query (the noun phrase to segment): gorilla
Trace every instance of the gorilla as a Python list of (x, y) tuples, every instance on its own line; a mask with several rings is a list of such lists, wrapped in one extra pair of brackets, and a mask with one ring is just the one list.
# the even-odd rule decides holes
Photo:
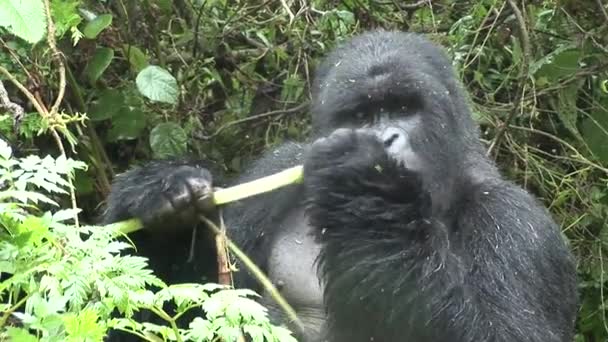
[[(437, 46), (418, 34), (378, 30), (364, 33), (341, 44), (317, 68), (313, 88), (311, 144), (287, 143), (261, 156), (243, 174), (224, 184), (236, 184), (265, 176), (299, 164), (304, 164), (304, 182), (228, 205), (222, 210), (229, 236), (266, 272), (305, 324), (297, 338), (301, 341), (356, 342), (360, 341), (507, 342), (572, 342), (577, 306), (575, 262), (557, 226), (546, 209), (525, 190), (502, 177), (493, 162), (486, 157), (463, 90), (454, 73), (448, 56)], [(153, 269), (167, 281), (216, 281), (214, 240), (202, 228), (193, 236), (196, 219), (213, 190), (223, 180), (213, 179), (205, 161), (162, 160), (129, 170), (115, 179), (105, 215), (106, 224), (137, 216), (146, 227), (135, 240), (142, 253), (150, 258)], [(258, 290), (275, 323), (287, 323), (280, 310), (241, 264), (235, 275), (236, 286)]]

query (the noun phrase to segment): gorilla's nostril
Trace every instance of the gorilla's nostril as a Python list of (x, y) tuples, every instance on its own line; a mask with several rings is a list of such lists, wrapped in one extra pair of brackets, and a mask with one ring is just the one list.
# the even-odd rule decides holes
[(391, 146), (393, 142), (399, 138), (399, 134), (395, 133), (389, 137), (389, 138), (384, 141), (384, 145), (387, 147)]

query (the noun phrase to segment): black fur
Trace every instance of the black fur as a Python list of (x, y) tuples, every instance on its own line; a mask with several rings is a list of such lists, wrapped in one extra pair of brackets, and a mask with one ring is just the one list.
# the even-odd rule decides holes
[[(292, 211), (305, 209), (321, 248), (319, 263), (327, 319), (323, 337), (314, 335), (307, 340), (339, 342), (375, 341), (496, 342), (572, 342), (577, 305), (574, 261), (549, 213), (523, 189), (501, 178), (493, 163), (486, 158), (465, 96), (453, 74), (451, 64), (440, 49), (416, 34), (376, 31), (357, 36), (331, 53), (318, 69), (313, 95), (313, 127), (315, 142), (307, 147), (289, 143), (259, 159), (235, 184), (303, 163), (305, 167), (304, 183), (230, 205), (224, 212), (230, 236), (264, 269), (269, 268), (269, 244), (279, 228), (287, 224), (283, 219)], [(157, 162), (119, 176), (109, 201), (107, 223), (133, 215), (144, 218), (151, 226), (174, 232), (163, 234), (165, 252), (153, 251), (147, 254), (163, 264), (177, 264), (188, 271), (164, 267), (165, 277), (174, 281), (198, 281), (204, 273), (213, 278), (213, 267), (200, 268), (213, 260), (208, 237), (199, 233), (201, 246), (208, 246), (188, 268), (184, 253), (162, 254), (169, 250), (187, 251), (191, 240), (179, 237), (167, 243), (169, 237), (190, 232), (177, 226), (192, 227), (191, 209), (200, 208), (211, 181), (210, 174), (170, 162)], [(255, 281), (240, 267), (238, 285), (260, 290)], [(142, 234), (159, 235), (154, 228)], [(187, 200), (170, 205), (175, 198)]]

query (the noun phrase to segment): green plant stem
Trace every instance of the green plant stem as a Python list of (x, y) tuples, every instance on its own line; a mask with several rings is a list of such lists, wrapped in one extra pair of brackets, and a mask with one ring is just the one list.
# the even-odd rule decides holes
[(5, 326), (7, 321), (11, 314), (21, 306), (30, 298), (32, 294), (28, 294), (21, 299), (14, 305), (8, 310), (4, 312), (0, 320), (0, 327), (4, 327)]
[(145, 341), (153, 342), (157, 342), (157, 340), (155, 339), (150, 338), (134, 330), (122, 328), (120, 327), (113, 327), (113, 329), (114, 329), (128, 333), (138, 337), (142, 340)]
[[(111, 163), (107, 155), (99, 137), (96, 132), (92, 120), (85, 126), (92, 145), (90, 147), (92, 156), (99, 178), (99, 182), (102, 194), (105, 196), (109, 193), (111, 187), (110, 178), (114, 176), (111, 172)], [(81, 88), (74, 76), (70, 68), (66, 66), (66, 71), (67, 81), (71, 89), (79, 111), (83, 112), (87, 112), (87, 107), (81, 92)], [(106, 168), (109, 168), (110, 175), (108, 175)]]
[(224, 189), (219, 190), (214, 193), (214, 204), (218, 206), (263, 193), (272, 191), (288, 185), (301, 182), (303, 178), (303, 166), (296, 166), (275, 174), (258, 179), (253, 181), (244, 183)]
[(169, 323), (171, 327), (175, 334), (177, 342), (182, 342), (181, 336), (180, 336), (178, 328), (174, 318), (173, 318), (163, 310), (155, 307), (148, 308), (158, 316)]

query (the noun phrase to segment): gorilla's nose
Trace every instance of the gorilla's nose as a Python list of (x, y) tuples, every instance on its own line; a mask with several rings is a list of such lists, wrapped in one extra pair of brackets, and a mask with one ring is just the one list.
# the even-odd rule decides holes
[[(392, 128), (385, 128), (381, 134), (380, 138), (383, 142), (386, 148), (393, 147), (393, 145), (400, 145), (404, 143), (405, 141), (405, 137), (403, 133), (399, 129), (390, 127)], [(397, 147), (399, 146), (394, 146)]]

